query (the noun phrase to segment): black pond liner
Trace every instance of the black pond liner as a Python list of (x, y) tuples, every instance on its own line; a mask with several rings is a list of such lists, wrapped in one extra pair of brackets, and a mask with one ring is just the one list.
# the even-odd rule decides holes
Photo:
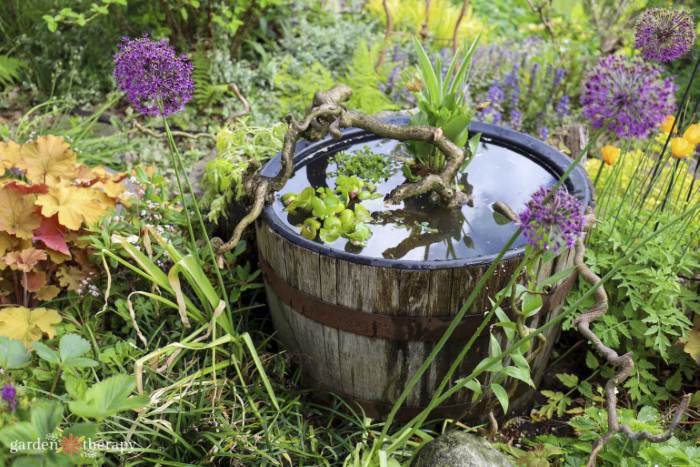
[[(491, 263), (498, 254), (474, 256), (460, 259), (419, 261), (370, 257), (343, 251), (307, 239), (290, 229), (278, 216), (271, 205), (266, 205), (261, 217), (276, 233), (293, 243), (323, 255), (355, 263), (388, 268), (397, 268), (411, 270), (425, 270), (459, 268)], [(500, 126), (472, 121), (469, 127), (470, 136), (482, 132), (481, 141), (507, 148), (533, 161), (547, 170), (558, 180), (571, 165), (572, 160), (554, 148), (531, 136)], [(302, 140), (297, 143), (294, 159), (295, 169), (323, 157), (329, 157), (353, 145), (384, 139), (370, 132), (356, 128), (348, 128), (343, 131), (343, 137), (337, 140), (329, 137), (314, 143)], [(589, 178), (581, 166), (576, 166), (565, 182), (566, 187), (585, 207), (592, 203), (592, 189)], [(262, 175), (272, 177), (280, 171), (281, 153), (267, 163), (261, 171)], [(410, 116), (396, 116), (379, 119), (385, 122), (407, 126)], [(524, 245), (510, 250), (504, 256), (504, 260), (524, 255)]]

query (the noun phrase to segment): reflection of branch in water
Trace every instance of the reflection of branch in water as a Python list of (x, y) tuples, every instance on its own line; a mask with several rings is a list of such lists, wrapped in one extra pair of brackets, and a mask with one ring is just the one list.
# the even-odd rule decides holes
[[(389, 259), (398, 259), (403, 257), (415, 248), (425, 247), (424, 258), (428, 258), (431, 245), (441, 242), (445, 242), (447, 247), (447, 254), (456, 258), (456, 254), (452, 240), (459, 240), (463, 238), (466, 245), (473, 248), (474, 242), (464, 232), (462, 227), (465, 219), (460, 208), (441, 210), (440, 215), (436, 215), (435, 211), (430, 212), (410, 207), (407, 209), (397, 209), (392, 211), (376, 212), (372, 214), (374, 224), (384, 225), (397, 223), (397, 219), (401, 219), (400, 225), (410, 230), (409, 236), (393, 247), (385, 249), (382, 256)], [(431, 230), (427, 231), (424, 226), (428, 222)]]
[[(393, 259), (400, 259), (414, 249), (420, 247), (426, 247), (426, 250), (434, 243), (441, 242), (452, 237), (447, 233), (442, 232), (434, 233), (413, 234), (419, 230), (412, 230), (411, 235), (403, 240), (397, 245), (391, 248), (387, 248), (382, 254), (384, 258)], [(428, 254), (427, 250), (426, 255)]]

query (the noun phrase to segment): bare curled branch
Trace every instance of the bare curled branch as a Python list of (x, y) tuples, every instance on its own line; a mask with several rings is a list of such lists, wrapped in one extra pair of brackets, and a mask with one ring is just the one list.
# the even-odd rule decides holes
[[(216, 139), (215, 135), (208, 133), (197, 133), (195, 134), (187, 132), (177, 131), (171, 131), (171, 134), (175, 137), (183, 137), (191, 139), (198, 139), (202, 138), (209, 139), (215, 141)], [(133, 124), (136, 129), (140, 132), (155, 138), (162, 139), (166, 137), (168, 133), (162, 132), (158, 133), (141, 125), (137, 120), (133, 120)]]
[[(229, 83), (228, 88), (243, 105), (243, 109), (230, 115), (227, 120), (232, 121), (240, 117), (250, 114), (251, 110), (250, 104), (247, 100), (241, 93), (239, 89), (235, 83)], [(173, 136), (195, 139), (206, 138), (216, 142), (216, 136), (209, 133), (194, 133), (179, 131), (170, 131)], [(163, 139), (168, 135), (164, 132), (156, 132), (143, 126), (135, 120), (133, 122), (135, 128), (140, 132), (155, 138)], [(209, 104), (208, 100), (205, 106)]]
[(342, 137), (341, 128), (356, 127), (370, 132), (380, 137), (404, 141), (408, 140), (429, 142), (445, 155), (445, 165), (442, 172), (428, 175), (418, 182), (406, 182), (395, 189), (385, 197), (385, 204), (398, 204), (407, 198), (430, 192), (435, 202), (447, 207), (457, 206), (468, 202), (467, 194), (451, 187), (460, 167), (469, 153), (467, 149), (459, 147), (442, 134), (442, 130), (427, 126), (409, 126), (390, 124), (364, 113), (348, 109), (342, 104), (352, 96), (352, 90), (347, 85), (339, 84), (325, 92), (316, 92), (303, 120), (299, 123), (290, 115), (286, 118), (288, 125), (280, 158), (281, 170), (273, 177), (260, 176), (250, 169), (243, 175), (243, 184), (247, 200), (251, 207), (250, 211), (235, 228), (231, 239), (227, 243), (218, 238), (212, 239), (212, 244), (219, 255), (234, 248), (246, 227), (252, 223), (260, 214), (265, 203), (272, 200), (271, 193), (281, 190), (294, 172), (293, 159), (297, 142), (301, 136), (310, 141), (317, 141), (329, 134), (334, 138)]
[[(617, 387), (623, 383), (630, 375), (634, 367), (631, 351), (620, 356), (612, 349), (606, 346), (601, 340), (590, 328), (590, 323), (604, 315), (608, 308), (608, 299), (604, 287), (600, 286), (595, 291), (595, 305), (575, 319), (572, 323), (572, 327), (576, 326), (579, 332), (592, 343), (596, 350), (605, 357), (610, 364), (620, 369), (605, 385), (606, 407), (608, 418), (608, 431), (599, 439), (593, 443), (592, 451), (586, 466), (590, 467), (595, 465), (597, 456), (607, 442), (616, 434), (622, 432), (632, 440), (647, 440), (653, 442), (660, 442), (668, 440), (672, 435), (689, 404), (691, 395), (687, 394), (683, 396), (671, 423), (665, 433), (654, 435), (646, 431), (633, 432), (628, 425), (619, 423), (617, 417)], [(585, 244), (581, 237), (576, 245), (574, 262), (581, 276), (592, 286), (600, 282), (600, 277), (591, 271), (584, 262)], [(595, 216), (590, 212), (586, 217), (586, 224), (588, 228), (595, 224)]]

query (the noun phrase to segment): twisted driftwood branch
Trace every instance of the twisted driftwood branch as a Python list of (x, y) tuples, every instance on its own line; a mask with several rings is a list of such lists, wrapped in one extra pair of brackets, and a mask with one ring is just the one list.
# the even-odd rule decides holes
[[(606, 402), (608, 417), (608, 431), (599, 439), (593, 443), (592, 451), (586, 466), (590, 467), (595, 465), (597, 456), (606, 443), (618, 432), (622, 432), (632, 440), (647, 440), (653, 442), (660, 442), (668, 440), (672, 435), (689, 404), (691, 395), (687, 394), (682, 397), (681, 402), (666, 432), (661, 434), (654, 435), (647, 431), (633, 432), (628, 425), (619, 423), (617, 417), (617, 386), (621, 385), (629, 376), (634, 367), (631, 351), (621, 356), (604, 344), (601, 340), (590, 328), (590, 323), (604, 315), (608, 308), (608, 299), (604, 287), (600, 287), (595, 290), (595, 305), (575, 319), (572, 324), (585, 337), (592, 342), (597, 351), (603, 355), (611, 365), (619, 368), (618, 373), (608, 380), (605, 386)], [(584, 262), (585, 245), (584, 240), (579, 238), (576, 245), (574, 261), (581, 276), (592, 286), (596, 284), (601, 280)], [(586, 217), (586, 225), (591, 227), (595, 222), (595, 216), (590, 212)]]
[(260, 214), (265, 203), (272, 201), (272, 193), (281, 190), (294, 172), (293, 158), (297, 141), (302, 137), (310, 141), (318, 141), (328, 134), (337, 139), (342, 136), (341, 128), (356, 127), (370, 132), (380, 137), (404, 141), (410, 140), (430, 142), (446, 156), (446, 162), (443, 171), (437, 174), (430, 174), (418, 182), (407, 182), (397, 187), (385, 197), (385, 204), (389, 205), (398, 204), (407, 198), (430, 192), (432, 201), (446, 207), (460, 206), (468, 201), (468, 196), (457, 189), (452, 189), (452, 184), (468, 154), (468, 150), (458, 146), (445, 137), (440, 129), (427, 126), (404, 126), (385, 123), (372, 116), (353, 110), (349, 110), (341, 104), (351, 98), (352, 90), (346, 85), (340, 84), (324, 92), (317, 92), (302, 121), (298, 123), (291, 115), (287, 116), (288, 128), (285, 135), (281, 155), (281, 168), (275, 176), (269, 177), (256, 174), (251, 166), (243, 177), (243, 186), (252, 209), (237, 225), (230, 240), (225, 243), (219, 238), (212, 239), (212, 245), (219, 254), (234, 248), (240, 239), (246, 227), (253, 223)]

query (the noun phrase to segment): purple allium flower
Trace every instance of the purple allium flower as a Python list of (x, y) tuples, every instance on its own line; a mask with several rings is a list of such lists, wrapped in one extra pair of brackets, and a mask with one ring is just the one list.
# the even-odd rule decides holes
[(618, 137), (646, 137), (652, 129), (656, 129), (664, 117), (672, 113), (675, 107), (673, 82), (670, 78), (662, 79), (660, 69), (639, 59), (631, 59), (620, 56), (609, 55), (598, 60), (597, 64), (588, 72), (581, 96), (581, 102), (584, 116), (592, 120), (593, 129), (601, 128), (607, 119), (611, 119), (609, 129), (616, 133)]
[[(114, 56), (115, 69), (113, 74), (118, 86), (118, 90), (126, 92), (127, 98), (137, 111), (146, 115), (157, 116), (165, 116), (182, 110), (186, 102), (191, 99), (194, 86), (191, 76), (193, 68), (184, 55), (177, 56), (172, 46), (166, 41), (152, 41), (145, 37), (132, 40), (125, 36), (119, 46), (120, 51)], [(162, 111), (159, 107), (158, 100), (162, 101)]]
[(16, 388), (10, 384), (4, 384), (2, 391), (2, 399), (7, 402), (9, 406), (13, 412), (16, 407)]
[(567, 192), (564, 188), (559, 188), (545, 204), (544, 200), (552, 190), (542, 187), (534, 193), (524, 209), (519, 215), (519, 225), (522, 229), (528, 244), (535, 248), (545, 251), (550, 250), (555, 253), (565, 246), (569, 248), (573, 248), (584, 227), (584, 218), (581, 205), (575, 197)]
[(681, 57), (689, 51), (693, 44), (696, 36), (696, 30), (693, 17), (689, 12), (680, 9), (664, 8), (656, 8), (645, 11), (637, 22), (635, 48), (640, 48), (644, 58), (650, 61), (669, 62)]

